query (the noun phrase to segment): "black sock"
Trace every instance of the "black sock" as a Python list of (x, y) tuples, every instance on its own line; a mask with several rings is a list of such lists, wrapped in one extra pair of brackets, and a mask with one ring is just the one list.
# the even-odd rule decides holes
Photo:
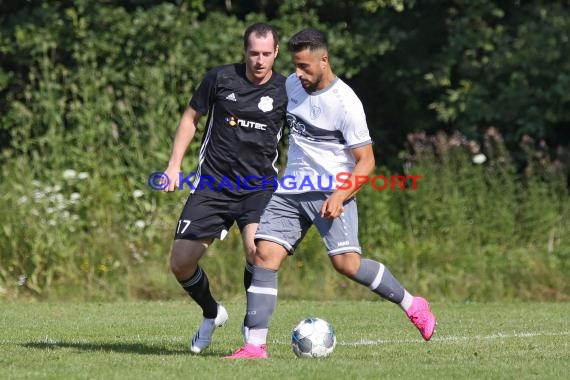
[(244, 288), (246, 292), (250, 285), (251, 285), (253, 273), (253, 265), (246, 261), (245, 265), (243, 281), (244, 285)]
[[(243, 280), (244, 288), (246, 292), (246, 296), (247, 294), (247, 290), (250, 286), (252, 281), (253, 275), (253, 265), (251, 264), (246, 260), (244, 271), (244, 275)], [(246, 316), (244, 316), (244, 320), (243, 324), (245, 327), (245, 320)]]
[(206, 274), (201, 267), (198, 267), (193, 276), (186, 280), (179, 282), (184, 289), (190, 296), (202, 309), (204, 318), (215, 318), (217, 315), (217, 303), (212, 296), (209, 287), (209, 282)]

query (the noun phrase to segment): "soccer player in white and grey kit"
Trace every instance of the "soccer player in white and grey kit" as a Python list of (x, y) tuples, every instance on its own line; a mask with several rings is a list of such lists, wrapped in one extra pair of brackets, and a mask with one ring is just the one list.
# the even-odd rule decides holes
[[(347, 188), (346, 183), (333, 182), (333, 192), (305, 186), (305, 192), (298, 188), (279, 188), (273, 195), (263, 214), (255, 236), (257, 247), (252, 283), (247, 292), (246, 343), (227, 359), (263, 359), (268, 357), (266, 343), (270, 318), (276, 305), (278, 281), (278, 270), (283, 260), (294, 252), (310, 226), (315, 225), (324, 241), (331, 263), (338, 272), (369, 288), (381, 297), (399, 305), (426, 341), (431, 338), (437, 321), (424, 298), (412, 296), (382, 263), (362, 257), (358, 237), (358, 219), (355, 195), (358, 189), (354, 186)], [(352, 173), (348, 180), (355, 185), (357, 176), (369, 176), (375, 166), (372, 144), (361, 102), (351, 88), (333, 73), (329, 63), (327, 42), (323, 32), (310, 28), (297, 33), (290, 39), (288, 47), (295, 66), (295, 73), (287, 77), (286, 86), (288, 99), (287, 116), (290, 132), (287, 166), (284, 175), (293, 177), (300, 183), (310, 177), (310, 183), (317, 184), (320, 176), (337, 179), (337, 173)]]
[[(177, 280), (194, 301), (202, 308), (204, 320), (190, 343), (190, 352), (200, 353), (210, 345), (214, 329), (224, 324), (228, 318), (227, 310), (215, 300), (211, 294), (207, 275), (198, 262), (214, 239), (223, 239), (235, 221), (240, 230), (246, 255), (244, 278), (245, 290), (250, 286), (255, 247), (253, 238), (262, 211), (275, 189), (277, 147), (285, 121), (286, 106), (285, 77), (273, 71), (273, 65), (278, 53), (278, 34), (274, 27), (264, 23), (256, 23), (247, 28), (244, 34), (245, 63), (219, 66), (209, 71), (194, 94), (178, 125), (164, 183), (170, 181), (164, 191), (173, 191), (177, 188), (190, 187), (192, 192), (185, 205), (177, 224), (171, 252), (170, 268)], [(198, 166), (190, 181), (188, 175), (180, 176), (183, 157), (188, 146), (193, 138), (201, 116), (208, 114), (199, 153)]]

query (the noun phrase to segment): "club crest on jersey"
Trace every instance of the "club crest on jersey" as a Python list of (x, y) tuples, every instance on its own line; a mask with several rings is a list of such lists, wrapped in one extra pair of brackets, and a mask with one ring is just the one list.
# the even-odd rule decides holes
[(317, 119), (319, 116), (321, 112), (321, 110), (320, 108), (316, 106), (312, 106), (310, 111), (310, 115), (312, 119)]
[(261, 111), (266, 112), (273, 110), (273, 100), (271, 97), (267, 96), (262, 96), (258, 104), (258, 107)]

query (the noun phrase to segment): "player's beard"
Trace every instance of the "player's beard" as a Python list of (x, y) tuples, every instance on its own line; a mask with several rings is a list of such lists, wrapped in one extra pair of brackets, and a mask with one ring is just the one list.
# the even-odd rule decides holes
[(303, 87), (307, 93), (312, 93), (316, 91), (323, 78), (323, 74), (321, 72), (321, 74), (317, 76), (315, 81), (313, 82), (308, 82), (310, 81), (305, 82), (301, 82)]

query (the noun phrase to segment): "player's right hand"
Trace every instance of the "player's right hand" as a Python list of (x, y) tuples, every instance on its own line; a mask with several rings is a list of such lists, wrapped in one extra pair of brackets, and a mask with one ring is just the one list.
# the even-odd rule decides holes
[(174, 168), (168, 167), (165, 171), (165, 177), (161, 180), (165, 182), (164, 185), (164, 191), (167, 192), (172, 192), (176, 190), (179, 186), (179, 178), (180, 168)]

